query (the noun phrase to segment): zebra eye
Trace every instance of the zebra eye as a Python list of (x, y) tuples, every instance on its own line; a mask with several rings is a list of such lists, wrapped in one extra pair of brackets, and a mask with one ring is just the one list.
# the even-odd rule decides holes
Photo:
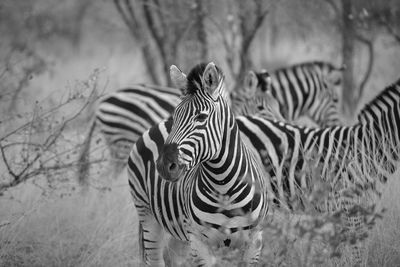
[(336, 87), (337, 86), (341, 84), (341, 79), (339, 78), (335, 80), (334, 79), (333, 83)]
[(194, 120), (198, 122), (202, 122), (206, 120), (208, 116), (206, 113), (200, 113), (196, 115), (194, 119)]

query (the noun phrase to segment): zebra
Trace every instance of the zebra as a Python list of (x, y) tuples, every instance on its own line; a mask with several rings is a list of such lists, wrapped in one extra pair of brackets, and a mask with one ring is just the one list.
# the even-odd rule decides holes
[[(342, 184), (346, 187), (378, 182), (384, 185), (389, 175), (395, 173), (400, 157), (400, 79), (386, 88), (359, 113), (357, 123), (352, 126), (336, 126), (319, 129), (311, 129), (275, 120), (270, 120), (256, 116), (237, 116), (236, 121), (241, 132), (241, 136), (248, 146), (253, 148), (269, 173), (266, 180), (268, 198), (273, 198), (276, 204), (290, 206), (290, 201), (299, 194), (311, 187), (312, 181), (304, 171), (316, 167), (307, 164), (307, 157), (314, 156), (313, 162), (321, 167), (321, 177), (334, 185)], [(147, 198), (143, 196), (147, 191), (144, 178), (155, 180), (154, 160), (159, 155), (166, 138), (171, 131), (171, 119), (155, 126), (135, 145), (129, 160), (129, 169), (131, 173), (130, 182), (132, 194), (140, 199), (135, 203), (142, 203)], [(354, 166), (358, 168), (358, 175), (346, 175)], [(157, 194), (153, 194), (153, 202), (160, 201)], [(345, 197), (340, 195), (339, 201), (345, 202)], [(359, 262), (361, 257), (357, 256), (354, 262)]]
[(262, 168), (241, 140), (240, 133), (229, 105), (221, 95), (224, 88), (224, 74), (213, 62), (206, 64), (199, 64), (186, 76), (175, 66), (171, 66), (171, 79), (183, 92), (183, 100), (175, 109), (172, 118), (153, 127), (142, 136), (134, 145), (128, 160), (128, 173), (130, 189), (139, 218), (139, 236), (143, 262), (149, 265), (163, 265), (162, 253), (164, 230), (177, 239), (189, 242), (195, 264), (202, 266), (214, 266), (215, 257), (205, 244), (212, 246), (239, 246), (245, 239), (244, 260), (253, 264), (257, 263), (262, 245), (262, 232), (258, 225), (266, 216), (268, 208)]
[[(397, 170), (400, 159), (400, 80), (387, 87), (373, 100), (362, 109), (357, 118), (357, 123), (351, 126), (336, 126), (319, 129), (312, 129), (300, 127), (279, 121), (253, 116), (237, 117), (237, 122), (246, 142), (257, 149), (260, 158), (269, 172), (270, 179), (267, 188), (273, 189), (268, 195), (273, 196), (275, 204), (291, 207), (291, 201), (304, 192), (309, 191), (313, 181), (309, 169), (320, 168), (319, 176), (327, 182), (334, 188), (337, 200), (336, 207), (347, 210), (357, 201), (355, 195), (353, 201), (339, 191), (345, 192), (349, 188), (356, 188), (360, 186), (370, 188), (365, 194), (380, 195), (378, 186), (386, 183), (388, 177)], [(346, 218), (348, 231), (357, 233), (358, 224), (362, 223), (360, 218), (353, 216), (350, 212)], [(362, 250), (357, 244), (350, 250), (352, 254), (354, 263), (359, 264), (363, 261)], [(306, 161), (312, 157), (311, 163)]]
[[(249, 71), (244, 80), (243, 90), (237, 92), (232, 98), (235, 112), (239, 114), (253, 114), (259, 110), (263, 110), (265, 106), (271, 106), (271, 94), (277, 103), (272, 109), (272, 114), (278, 114), (277, 118), (284, 118), (287, 122), (292, 122), (296, 120), (301, 116), (307, 116), (315, 122), (320, 127), (340, 125), (339, 112), (339, 94), (341, 90), (341, 84), (343, 67), (338, 68), (327, 62), (319, 61), (311, 61), (276, 70), (270, 74), (264, 70), (259, 72)], [(246, 105), (248, 98), (254, 98), (259, 99), (255, 106)]]

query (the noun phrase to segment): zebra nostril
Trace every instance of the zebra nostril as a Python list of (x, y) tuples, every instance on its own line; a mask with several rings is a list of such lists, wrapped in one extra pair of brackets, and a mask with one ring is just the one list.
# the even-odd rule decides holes
[(169, 171), (172, 172), (176, 171), (178, 167), (179, 166), (175, 163), (171, 163), (169, 166)]

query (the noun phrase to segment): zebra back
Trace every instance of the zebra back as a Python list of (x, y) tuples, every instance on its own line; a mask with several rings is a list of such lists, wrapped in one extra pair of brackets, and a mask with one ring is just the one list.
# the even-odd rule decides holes
[(398, 81), (384, 90), (360, 112), (358, 118), (359, 122), (352, 126), (342, 126), (328, 127), (321, 129), (311, 129), (253, 116), (240, 116), (236, 119), (246, 141), (258, 150), (259, 155), (272, 178), (270, 187), (275, 195), (276, 201), (290, 206), (289, 200), (310, 187), (311, 180), (313, 173), (308, 171), (318, 168), (320, 177), (333, 184), (355, 185), (360, 184), (365, 185), (386, 182), (388, 176), (394, 173), (399, 165), (400, 157), (400, 81)]
[(121, 89), (103, 98), (99, 103), (95, 115), (96, 123), (103, 134), (112, 153), (116, 158), (125, 160), (130, 150), (133, 143), (148, 129), (152, 126), (169, 117), (175, 107), (180, 101), (180, 96), (181, 92), (175, 88), (164, 87), (153, 85), (143, 85), (136, 85), (130, 88)]
[[(235, 99), (237, 105), (247, 107), (251, 107), (261, 102), (262, 104), (262, 99), (269, 99), (271, 95), (275, 98), (278, 103), (279, 111), (274, 112), (280, 114), (288, 121), (293, 121), (297, 119), (301, 116), (307, 116), (314, 120), (321, 127), (339, 125), (339, 94), (341, 90), (341, 72), (344, 68), (336, 68), (330, 63), (315, 61), (294, 65), (288, 68), (279, 69), (266, 76), (264, 70), (258, 73), (250, 72), (245, 80), (244, 90), (235, 94), (243, 97)], [(268, 103), (268, 101), (263, 102)]]

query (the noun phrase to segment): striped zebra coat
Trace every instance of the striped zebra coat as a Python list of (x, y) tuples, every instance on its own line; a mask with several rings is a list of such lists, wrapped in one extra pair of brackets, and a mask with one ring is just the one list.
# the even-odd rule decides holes
[[(302, 116), (306, 116), (313, 120), (317, 125), (322, 127), (340, 125), (339, 113), (340, 111), (339, 102), (339, 98), (342, 88), (342, 74), (343, 68), (337, 68), (328, 62), (316, 61), (312, 61), (294, 65), (287, 68), (282, 68), (270, 73), (265, 71), (257, 72), (249, 71), (244, 80), (243, 90), (239, 91), (232, 97), (233, 101), (233, 108), (237, 114), (244, 115), (249, 115), (256, 114), (260, 111), (272, 109), (270, 113), (275, 114), (276, 118), (283, 118), (289, 122), (295, 121)], [(251, 105), (247, 104), (252, 100)], [(274, 118), (274, 116), (270, 117), (265, 118)]]
[[(282, 122), (269, 120), (254, 116), (240, 116), (236, 118), (242, 137), (258, 154), (259, 159), (270, 172), (270, 176), (266, 175), (266, 188), (268, 196), (273, 196), (276, 203), (283, 204), (290, 206), (290, 200), (302, 193), (304, 189), (309, 189), (311, 181), (304, 170), (316, 166), (310, 166), (307, 162), (308, 158), (313, 157), (311, 163), (317, 165), (321, 168), (322, 178), (333, 184), (341, 184), (345, 187), (350, 187), (358, 184), (375, 183), (385, 183), (388, 175), (394, 173), (398, 165), (400, 154), (400, 80), (388, 87), (362, 110), (358, 117), (358, 123), (349, 127), (342, 126), (330, 127), (323, 129), (308, 129)], [(155, 179), (154, 167), (149, 162), (154, 162), (171, 129), (171, 121), (166, 121), (154, 127), (144, 135), (134, 148), (129, 159), (130, 185), (133, 196), (141, 194), (137, 190), (146, 184), (145, 179)], [(351, 167), (357, 168), (357, 176), (341, 175), (348, 172)], [(153, 194), (153, 201), (163, 203), (156, 194)], [(359, 257), (355, 262), (360, 261)]]
[[(380, 181), (385, 182), (386, 177), (394, 172), (399, 161), (400, 137), (399, 131), (400, 127), (400, 80), (394, 84), (388, 87), (362, 110), (358, 116), (358, 122), (352, 126), (338, 126), (315, 129), (304, 128), (282, 122), (268, 120), (255, 116), (237, 117), (237, 122), (242, 133), (247, 142), (258, 151), (260, 158), (268, 169), (273, 180), (271, 187), (276, 195), (280, 202), (287, 202), (292, 196), (297, 195), (302, 188), (310, 188), (309, 181), (306, 175), (308, 169), (313, 168), (307, 162), (310, 158), (313, 165), (321, 167), (321, 177), (328, 177), (333, 182), (341, 181), (341, 174), (348, 171), (349, 166), (357, 166), (360, 177), (379, 177)], [(361, 183), (372, 182), (363, 180), (357, 180)]]
[(239, 246), (245, 241), (243, 260), (254, 265), (258, 260), (261, 251), (262, 233), (258, 226), (265, 216), (268, 208), (262, 167), (243, 143), (233, 113), (221, 94), (224, 89), (223, 73), (212, 63), (197, 65), (187, 77), (174, 67), (171, 68), (171, 78), (184, 90), (184, 98), (174, 111), (173, 118), (150, 129), (134, 145), (128, 160), (128, 176), (132, 195), (139, 217), (139, 236), (143, 262), (149, 265), (163, 265), (162, 256), (162, 240), (165, 230), (175, 238), (189, 242), (196, 265), (205, 266), (212, 266), (215, 262), (210, 246)]
[[(250, 72), (245, 79), (243, 90), (233, 95), (232, 100), (233, 110), (236, 115), (248, 115), (257, 114), (266, 118), (292, 121), (303, 115), (307, 115), (321, 125), (335, 125), (339, 123), (337, 116), (337, 98), (332, 87), (340, 84), (339, 69), (335, 69), (331, 64), (320, 62), (310, 62), (279, 70), (272, 75), (272, 86), (268, 80), (269, 74), (265, 72), (258, 73)], [(164, 119), (168, 118), (180, 100), (181, 93), (179, 89), (150, 85), (137, 85), (131, 88), (123, 89), (104, 97), (98, 105), (95, 115), (95, 119), (86, 138), (80, 154), (81, 167), (79, 171), (79, 179), (84, 183), (88, 169), (88, 160), (91, 141), (95, 127), (99, 128), (105, 138), (113, 159), (125, 160), (132, 146), (144, 131)], [(257, 99), (257, 103), (253, 105), (247, 105), (249, 98)], [(224, 97), (230, 102), (230, 97), (224, 91)]]

